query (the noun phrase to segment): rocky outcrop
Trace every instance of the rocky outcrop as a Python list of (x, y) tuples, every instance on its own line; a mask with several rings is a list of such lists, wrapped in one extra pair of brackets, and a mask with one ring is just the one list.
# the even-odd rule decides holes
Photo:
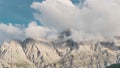
[(99, 41), (81, 42), (77, 43), (70, 39), (64, 40), (62, 40), (63, 36), (61, 39), (62, 41), (59, 40), (55, 41), (50, 41), (45, 39), (37, 40), (29, 38), (25, 40), (22, 42), (14, 40), (10, 42), (5, 42), (0, 48), (0, 68), (4, 68), (6, 67), (11, 68), (12, 65), (12, 68), (48, 68), (104, 68), (107, 66), (112, 65), (110, 64), (120, 63), (120, 48), (119, 44), (113, 41), (112, 42), (108, 41)]
[(38, 67), (36, 68), (42, 67), (40, 68), (44, 68), (45, 65), (51, 64), (58, 61), (59, 59), (60, 61), (60, 57), (57, 53), (52, 44), (48, 41), (44, 41), (42, 40), (36, 41), (32, 39), (26, 39), (23, 43), (25, 45), (22, 45), (26, 47), (24, 47), (24, 51), (28, 59)]
[(14, 40), (15, 41), (7, 42), (6, 42), (1, 46), (0, 51), (0, 59), (3, 59), (1, 60), (0, 61), (2, 62), (1, 64), (0, 62), (1, 66), (0, 68), (5, 68), (6, 67), (11, 68), (11, 66), (14, 68), (22, 68), (20, 67), (26, 68), (24, 67), (31, 68), (35, 68), (35, 65), (29, 61), (29, 58), (28, 60), (25, 54), (21, 45), (22, 43), (19, 42)]

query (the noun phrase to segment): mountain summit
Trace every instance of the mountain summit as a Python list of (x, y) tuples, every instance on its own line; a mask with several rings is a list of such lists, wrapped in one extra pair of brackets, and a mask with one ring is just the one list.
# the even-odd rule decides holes
[[(120, 63), (120, 44), (114, 41), (112, 42), (108, 41), (104, 41), (90, 42), (85, 42), (77, 43), (70, 39), (64, 41), (60, 38), (61, 39), (56, 41), (42, 40), (37, 40), (30, 38), (28, 38), (22, 42), (14, 40), (9, 42), (4, 42), (2, 46), (0, 48), (0, 68), (36, 68), (104, 68), (107, 66), (112, 65), (110, 64)], [(117, 41), (119, 41), (118, 39)], [(66, 36), (66, 33), (65, 34)], [(60, 41), (61, 40), (63, 41)]]

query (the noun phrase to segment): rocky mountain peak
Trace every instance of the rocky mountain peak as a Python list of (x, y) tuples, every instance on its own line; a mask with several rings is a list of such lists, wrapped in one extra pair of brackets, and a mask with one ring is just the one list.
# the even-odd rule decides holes
[[(15, 68), (23, 67), (24, 68), (61, 68), (59, 67), (66, 68), (75, 68), (73, 67), (80, 68), (104, 68), (109, 65), (116, 63), (120, 63), (120, 47), (115, 45), (117, 44), (113, 41), (99, 41), (93, 42), (89, 41), (83, 42), (82, 41), (78, 43), (73, 41), (72, 39), (68, 39), (64, 40), (64, 38), (61, 38), (55, 41), (52, 41), (44, 39), (36, 40), (31, 38), (27, 38), (22, 42), (18, 40), (11, 40), (13, 41), (3, 43), (3, 44), (0, 48), (0, 68), (4, 68), (5, 66), (10, 67), (11, 65)], [(62, 34), (67, 37), (70, 36), (70, 32), (68, 31), (64, 32)], [(120, 44), (118, 44), (116, 45), (120, 45)]]

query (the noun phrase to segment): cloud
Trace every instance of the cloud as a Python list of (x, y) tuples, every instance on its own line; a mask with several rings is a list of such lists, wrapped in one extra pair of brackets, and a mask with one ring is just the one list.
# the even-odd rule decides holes
[(0, 23), (0, 43), (1, 43), (6, 40), (16, 39), (20, 39), (20, 40), (24, 37), (23, 30), (20, 29), (22, 28), (16, 25), (13, 25), (9, 23), (10, 24), (6, 24)]
[[(32, 2), (34, 3), (30, 6), (40, 12), (40, 14), (36, 13), (37, 14), (34, 14), (36, 19), (40, 21), (41, 21), (44, 26), (57, 28), (61, 30), (62, 29), (66, 29), (70, 27), (74, 27), (78, 25), (79, 24), (74, 23), (70, 24), (68, 23), (73, 22), (75, 21), (73, 17), (72, 16), (75, 15), (77, 16), (76, 12), (75, 14), (74, 11), (69, 11), (69, 12), (66, 10), (75, 10), (77, 9), (73, 7), (76, 7), (70, 2), (68, 1), (70, 0), (61, 1), (63, 0), (47, 0), (42, 3), (38, 2)], [(70, 14), (71, 16), (69, 16)], [(69, 26), (66, 26), (67, 25)]]
[(69, 30), (71, 31), (71, 35), (67, 38), (70, 38), (77, 42), (82, 41), (95, 40), (108, 39), (112, 38), (116, 35), (120, 35), (120, 1), (118, 0), (86, 0), (76, 4), (72, 4), (74, 3), (70, 1), (72, 0), (46, 0), (42, 2), (33, 2), (31, 6), (36, 11), (34, 14), (35, 19), (41, 22), (43, 26), (38, 25), (37, 23), (33, 21), (28, 24), (28, 27), (25, 27), (21, 25), (6, 24), (0, 23), (0, 41), (15, 39), (22, 39), (22, 40), (28, 37), (38, 39), (45, 38), (51, 40), (57, 39), (60, 32), (64, 31), (65, 30)]
[(120, 31), (120, 1), (118, 0), (87, 0), (85, 1), (85, 5), (83, 5), (81, 9), (79, 6), (80, 5), (75, 5), (69, 0), (47, 0), (41, 3), (39, 2), (33, 2), (33, 4), (31, 6), (33, 9), (37, 11), (34, 15), (35, 19), (36, 19), (41, 22), (42, 22), (43, 26), (52, 27), (53, 27), (60, 31), (68, 29), (72, 29), (77, 30), (86, 34), (101, 35), (107, 38), (113, 37), (115, 35), (119, 35)]
[(72, 28), (71, 32), (72, 34), (69, 38), (75, 41), (75, 42), (86, 41), (99, 41), (97, 40), (101, 41), (106, 39), (105, 38), (99, 34), (97, 34), (85, 33), (78, 30), (73, 30)]
[(21, 25), (14, 25), (10, 23), (8, 24), (0, 23), (0, 44), (4, 41), (9, 41), (14, 39), (19, 40), (23, 40), (27, 38), (32, 38), (38, 40), (46, 38), (47, 39), (52, 40), (57, 38), (57, 31), (55, 29), (42, 26), (38, 25), (35, 21), (33, 21), (29, 23), (28, 26), (29, 27), (25, 27)]
[(27, 37), (36, 39), (40, 40), (41, 39), (46, 39), (44, 38), (51, 40), (57, 39), (57, 35), (58, 33), (56, 29), (52, 28), (50, 28), (38, 25), (37, 24), (34, 20), (33, 22), (29, 23), (28, 27), (24, 30), (25, 32), (25, 36)]
[(16, 28), (18, 27), (11, 24), (12, 23), (6, 24), (1, 23), (0, 26), (0, 31), (1, 31), (12, 34), (21, 34), (22, 31), (18, 28)]
[(32, 22), (27, 26), (29, 27), (25, 29), (25, 35), (28, 37), (36, 39), (43, 38), (48, 34), (46, 33), (50, 31), (51, 30), (46, 27), (40, 26), (38, 26), (36, 22)]

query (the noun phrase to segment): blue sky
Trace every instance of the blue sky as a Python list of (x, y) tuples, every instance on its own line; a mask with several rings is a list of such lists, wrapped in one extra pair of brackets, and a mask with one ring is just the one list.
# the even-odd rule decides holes
[(0, 0), (0, 22), (5, 23), (21, 24), (28, 24), (29, 22), (34, 20), (33, 11), (33, 9), (29, 6), (31, 5), (33, 1), (39, 1), (39, 2), (42, 0)]
[[(5, 23), (19, 24), (23, 24), (27, 25), (29, 22), (34, 21), (35, 21), (33, 14), (34, 11), (30, 6), (32, 3), (33, 2), (37, 1), (35, 2), (40, 2), (43, 0), (0, 0), (0, 22)], [(70, 0), (74, 3), (80, 2), (79, 1), (79, 0)]]
[[(44, 35), (45, 31), (46, 33), (46, 29), (47, 31), (49, 30), (45, 28), (46, 25), (44, 25), (44, 22), (40, 20), (42, 19), (39, 15), (39, 14), (38, 15), (38, 16), (36, 19), (35, 15), (32, 13), (40, 13), (40, 12), (42, 13), (43, 12), (44, 13), (44, 11), (39, 10), (40, 4), (36, 4), (43, 1), (44, 0), (0, 0), (0, 43), (4, 42), (3, 41), (15, 39), (19, 39), (23, 40), (27, 37), (32, 37), (33, 39), (33, 36), (37, 36), (38, 39), (38, 36)], [(44, 8), (42, 9), (48, 9), (48, 11), (52, 11), (54, 13), (55, 13), (53, 9), (51, 7), (51, 4), (56, 6), (52, 7), (55, 8), (60, 8), (58, 7), (54, 4), (54, 3), (58, 4), (57, 2), (57, 0), (52, 0), (50, 1), (48, 0), (50, 3), (49, 2), (46, 6), (43, 4), (44, 5), (40, 7)], [(63, 0), (64, 1), (62, 2), (61, 2), (62, 0), (61, 0), (60, 1), (61, 3), (61, 4), (58, 5), (62, 5), (60, 6), (64, 5), (62, 3), (63, 3), (65, 2), (65, 3), (69, 1), (70, 0), (66, 1), (68, 0)], [(52, 25), (50, 21), (46, 24), (49, 25), (51, 24), (52, 26), (53, 24)], [(46, 18), (47, 19), (48, 15), (47, 16), (47, 17), (46, 16), (47, 12), (45, 15), (45, 19), (47, 22)], [(60, 14), (58, 14), (57, 18), (58, 17), (62, 17), (58, 15)], [(39, 6), (39, 7), (34, 6), (36, 5)], [(56, 15), (57, 14), (53, 14), (53, 16)], [(39, 18), (40, 18), (39, 21), (37, 18)], [(20, 25), (15, 25), (15, 24), (19, 24)], [(33, 6), (32, 8), (29, 6)], [(32, 30), (33, 28), (34, 26), (34, 30)], [(51, 29), (52, 33), (55, 33), (52, 31)], [(73, 1), (77, 1), (75, 3), (78, 1), (76, 0)], [(50, 14), (51, 15), (53, 13), (50, 13)], [(53, 17), (54, 19), (55, 21), (55, 18)], [(66, 7), (68, 4), (65, 6)], [(51, 8), (47, 8), (48, 7), (49, 7)], [(37, 8), (38, 8), (38, 9), (34, 9)], [(48, 27), (50, 26), (47, 26), (47, 28)], [(45, 6), (45, 7), (45, 8), (43, 7)], [(70, 11), (69, 9), (68, 11)], [(44, 14), (42, 15), (44, 16)], [(50, 20), (52, 19), (48, 19)], [(41, 26), (43, 25), (45, 26)], [(43, 34), (41, 34), (42, 32)], [(66, 9), (67, 11), (67, 8)], [(48, 13), (49, 15), (49, 12)], [(22, 25), (23, 24), (25, 25)], [(59, 2), (59, 0), (58, 1)]]
[[(0, 41), (12, 39), (19, 39), (23, 37), (31, 37), (38, 36), (37, 39), (41, 33), (47, 33), (44, 31), (48, 30), (45, 28), (48, 28), (51, 32), (53, 28), (57, 33), (57, 31), (60, 32), (63, 30), (63, 31), (67, 29), (73, 29), (74, 31), (77, 32), (78, 37), (76, 35), (76, 33), (75, 33), (75, 37), (76, 37), (78, 38), (80, 34), (81, 36), (81, 31), (83, 35), (91, 35), (89, 36), (91, 39), (91, 36), (98, 36), (98, 35), (102, 36), (106, 38), (113, 37), (117, 35), (120, 35), (120, 0), (70, 0), (72, 1), (66, 0), (47, 0), (43, 2), (45, 3), (38, 3), (42, 0), (0, 0)], [(21, 25), (14, 25), (16, 24), (23, 24), (27, 25), (25, 27)], [(11, 24), (5, 24), (7, 23), (13, 23)], [(37, 24), (38, 22), (40, 24)], [(34, 29), (34, 30), (31, 29), (35, 28)], [(34, 16), (33, 14), (34, 12)], [(36, 22), (37, 19), (37, 23)], [(42, 23), (42, 27), (41, 25)], [(84, 36), (82, 37), (84, 38)], [(38, 12), (35, 12), (36, 11)], [(85, 36), (86, 37), (88, 36)], [(81, 41), (81, 38), (80, 39)]]
[[(41, 25), (40, 21), (39, 21), (35, 19), (34, 20), (34, 15), (32, 14), (36, 11), (34, 9), (29, 6), (31, 6), (33, 2), (41, 2), (45, 0), (0, 0), (0, 23), (4, 23), (5, 24), (9, 23), (16, 24), (23, 24), (27, 26), (29, 22), (30, 23), (32, 21), (36, 21), (37, 23), (37, 24)], [(80, 2), (80, 1), (84, 1), (82, 0), (70, 0), (75, 4), (76, 4)]]

